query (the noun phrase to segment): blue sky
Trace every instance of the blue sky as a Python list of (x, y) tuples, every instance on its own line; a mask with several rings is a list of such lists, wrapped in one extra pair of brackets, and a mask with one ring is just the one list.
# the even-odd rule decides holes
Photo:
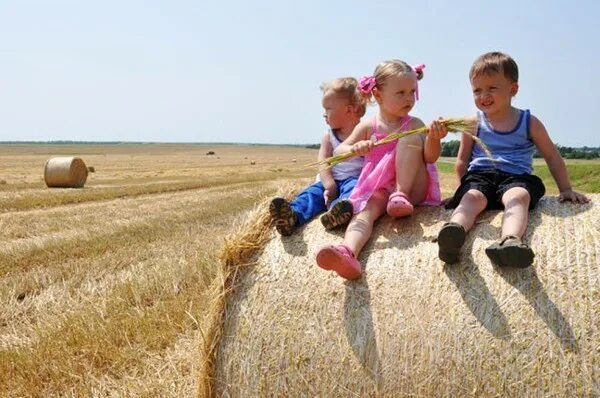
[(378, 62), (394, 58), (427, 65), (420, 87), (421, 99), (411, 113), (427, 122), (435, 117), (469, 115), (475, 112), (467, 73), (473, 60), (484, 51), (499, 50), (513, 55), (520, 67), (520, 91), (513, 104), (530, 110), (545, 124), (554, 142), (571, 146), (600, 146), (594, 115), (598, 112), (600, 49), (598, 29), (600, 2), (512, 1), (338, 1), (151, 1), (4, 1), (0, 0), (0, 140), (73, 140), (191, 142), (317, 143), (325, 127), (321, 111), (319, 84), (339, 76), (360, 76), (371, 73)]

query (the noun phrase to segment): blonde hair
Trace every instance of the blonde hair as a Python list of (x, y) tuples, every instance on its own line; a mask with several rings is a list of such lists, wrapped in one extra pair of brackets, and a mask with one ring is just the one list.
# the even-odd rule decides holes
[[(417, 80), (421, 80), (423, 77), (423, 71), (421, 70), (417, 71), (411, 66), (405, 62), (397, 59), (393, 60), (384, 61), (377, 65), (373, 74), (376, 83), (375, 87), (380, 90), (384, 87), (386, 83), (391, 77), (400, 76), (409, 73), (415, 73)], [(366, 102), (370, 103), (374, 102), (372, 89), (368, 92), (359, 92)]]
[(488, 52), (478, 57), (474, 62), (470, 70), (469, 76), (470, 80), (481, 75), (487, 75), (495, 73), (502, 73), (506, 78), (512, 82), (518, 82), (518, 76), (519, 74), (517, 65), (513, 58), (508, 55), (501, 52)]
[(364, 116), (366, 109), (366, 101), (362, 96), (358, 88), (358, 81), (352, 77), (344, 77), (342, 78), (338, 78), (328, 82), (323, 83), (320, 88), (323, 93), (332, 92), (348, 100), (349, 104), (355, 107), (358, 115), (360, 117)]

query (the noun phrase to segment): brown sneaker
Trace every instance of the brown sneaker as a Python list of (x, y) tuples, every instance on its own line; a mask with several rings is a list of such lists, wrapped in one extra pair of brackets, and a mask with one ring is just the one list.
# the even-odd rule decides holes
[(526, 244), (522, 242), (521, 238), (514, 236), (505, 236), (499, 243), (495, 243), (485, 249), (486, 254), (494, 264), (503, 267), (507, 267), (526, 268), (532, 265), (535, 255), (532, 249)]
[(269, 211), (275, 225), (276, 229), (281, 235), (288, 236), (292, 234), (296, 226), (297, 220), (296, 214), (295, 214), (288, 201), (281, 197), (277, 197), (272, 200), (269, 206)]
[(448, 264), (456, 264), (459, 260), (459, 254), (466, 237), (466, 232), (463, 226), (457, 223), (449, 222), (444, 224), (439, 233), (437, 241), (438, 242), (439, 250), (438, 255), (441, 260)]
[(327, 212), (320, 217), (320, 220), (326, 230), (331, 230), (337, 227), (342, 226), (348, 223), (352, 217), (353, 213), (353, 208), (352, 203), (348, 200), (340, 200)]

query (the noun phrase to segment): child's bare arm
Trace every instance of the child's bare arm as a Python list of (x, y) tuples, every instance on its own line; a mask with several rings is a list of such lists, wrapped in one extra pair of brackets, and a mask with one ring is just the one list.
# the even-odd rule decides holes
[(455, 168), (456, 176), (459, 182), (466, 173), (471, 156), (474, 143), (474, 141), (468, 133), (462, 133), (461, 136), (459, 148), (456, 160)]
[(372, 141), (369, 140), (369, 135), (371, 127), (369, 122), (365, 121), (366, 122), (360, 122), (354, 129), (350, 136), (342, 143), (337, 147), (335, 153), (338, 154), (345, 153), (353, 151), (360, 155), (362, 155), (367, 152), (372, 148)]
[(586, 203), (591, 200), (581, 193), (573, 191), (566, 167), (563, 159), (550, 138), (543, 124), (537, 118), (531, 115), (530, 135), (531, 139), (545, 160), (560, 192), (560, 201), (571, 201), (577, 203)]
[[(333, 175), (332, 171), (330, 167), (324, 167), (319, 171), (319, 175), (322, 183), (326, 190), (334, 189), (337, 194), (337, 187)], [(327, 158), (333, 156), (333, 148), (329, 139), (329, 133), (325, 133), (322, 137), (319, 151), (318, 156), (318, 161), (321, 162)]]
[(424, 161), (427, 163), (432, 163), (436, 162), (439, 158), (442, 149), (441, 140), (443, 138), (447, 135), (448, 131), (445, 125), (439, 122), (443, 118), (438, 118), (440, 119), (432, 121), (428, 127), (428, 132), (425, 138), (424, 153)]

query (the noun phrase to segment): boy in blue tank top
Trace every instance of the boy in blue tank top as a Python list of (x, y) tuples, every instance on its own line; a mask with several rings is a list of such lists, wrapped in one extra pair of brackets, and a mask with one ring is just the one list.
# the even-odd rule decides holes
[(540, 178), (531, 174), (533, 155), (536, 148), (544, 158), (560, 191), (560, 201), (571, 201), (575, 203), (586, 203), (590, 200), (583, 194), (573, 191), (565, 164), (541, 121), (527, 111), (518, 109), (511, 105), (512, 97), (518, 93), (518, 68), (516, 62), (508, 55), (498, 52), (491, 52), (480, 56), (472, 66), (469, 75), (473, 92), (475, 105), (479, 110), (477, 114), (477, 135), (492, 153), (492, 159), (466, 134), (462, 135), (455, 168), (461, 183), (452, 199), (446, 204), (446, 208), (455, 208), (450, 221), (443, 226), (438, 235), (439, 258), (449, 264), (458, 263), (460, 250), (465, 240), (466, 234), (472, 227), (478, 214), (487, 209), (504, 209), (501, 240), (485, 249), (487, 255), (495, 265), (525, 268), (532, 264), (534, 257), (532, 249), (522, 241), (528, 222), (528, 211), (534, 208), (546, 190)]

